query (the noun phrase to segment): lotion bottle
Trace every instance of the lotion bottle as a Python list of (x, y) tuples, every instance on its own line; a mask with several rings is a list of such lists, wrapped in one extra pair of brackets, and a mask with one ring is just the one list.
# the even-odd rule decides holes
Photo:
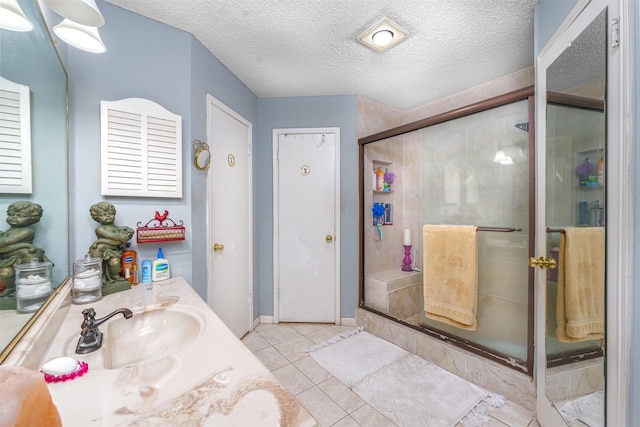
[(168, 260), (165, 259), (163, 253), (161, 246), (158, 252), (157, 259), (153, 261), (152, 266), (152, 280), (153, 282), (165, 280), (170, 278), (170, 269)]

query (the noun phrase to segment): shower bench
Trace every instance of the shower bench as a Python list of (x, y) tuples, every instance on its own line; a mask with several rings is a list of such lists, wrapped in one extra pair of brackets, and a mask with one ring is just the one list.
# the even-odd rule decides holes
[(365, 275), (365, 301), (367, 306), (401, 320), (406, 320), (419, 314), (423, 309), (423, 304), (422, 272), (411, 271), (407, 272), (399, 268), (369, 273)]

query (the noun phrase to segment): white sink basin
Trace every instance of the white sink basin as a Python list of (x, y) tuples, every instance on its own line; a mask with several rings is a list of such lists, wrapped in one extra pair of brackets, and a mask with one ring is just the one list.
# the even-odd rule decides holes
[(135, 314), (131, 319), (118, 318), (110, 320), (105, 324), (103, 345), (104, 351), (104, 368), (109, 369), (115, 369), (152, 362), (174, 354), (186, 348), (203, 330), (203, 321), (196, 313), (174, 306), (169, 309)]

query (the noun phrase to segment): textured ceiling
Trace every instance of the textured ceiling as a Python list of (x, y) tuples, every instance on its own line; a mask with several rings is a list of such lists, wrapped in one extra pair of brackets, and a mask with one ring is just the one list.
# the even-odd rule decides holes
[[(409, 109), (533, 65), (533, 8), (537, 0), (242, 0), (104, 0), (112, 4), (191, 33), (231, 71), (259, 97), (309, 96), (320, 95), (361, 95), (403, 110)], [(358, 35), (383, 16), (387, 16), (409, 31), (407, 39), (384, 53), (378, 53), (357, 42)]]

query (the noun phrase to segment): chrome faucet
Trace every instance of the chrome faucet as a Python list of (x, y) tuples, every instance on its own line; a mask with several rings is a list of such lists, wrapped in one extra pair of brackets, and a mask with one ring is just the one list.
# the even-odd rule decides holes
[(76, 354), (86, 354), (98, 350), (102, 344), (102, 332), (97, 328), (102, 324), (117, 314), (122, 314), (127, 319), (131, 318), (133, 314), (130, 309), (122, 308), (114, 311), (106, 316), (99, 319), (95, 319), (96, 312), (93, 308), (89, 308), (82, 311), (84, 319), (81, 325), (81, 335), (76, 348)]

